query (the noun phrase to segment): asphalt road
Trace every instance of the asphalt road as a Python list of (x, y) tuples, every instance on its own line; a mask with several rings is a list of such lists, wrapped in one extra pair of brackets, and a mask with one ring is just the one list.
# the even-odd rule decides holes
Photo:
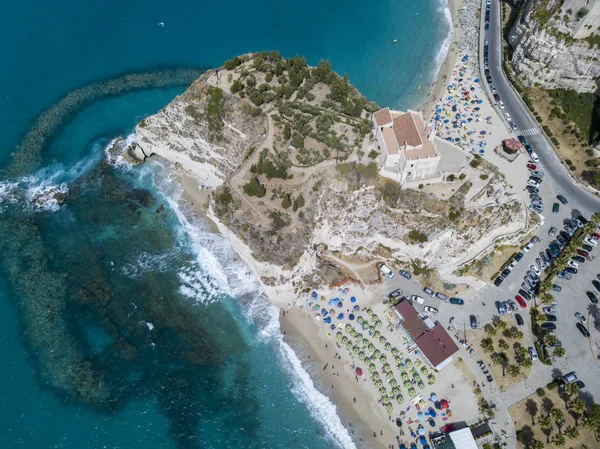
[[(483, 15), (486, 9), (482, 9), (482, 21), (481, 30), (489, 44), (489, 67), (494, 87), (505, 105), (504, 109), (496, 108), (501, 117), (506, 111), (510, 114), (511, 120), (518, 128), (514, 135), (519, 135), (521, 131), (525, 131), (527, 142), (531, 146), (538, 156), (542, 167), (546, 174), (545, 184), (551, 184), (550, 194), (553, 200), (558, 193), (565, 196), (572, 207), (589, 216), (594, 212), (600, 211), (600, 198), (595, 196), (573, 180), (536, 121), (518, 95), (510, 85), (502, 69), (502, 40), (501, 17), (501, 2), (492, 0), (490, 12), (490, 31), (484, 31)], [(487, 85), (486, 91), (492, 103), (495, 104), (490, 87), (485, 80), (485, 76), (482, 73), (482, 82)], [(550, 208), (552, 204), (546, 204), (546, 214)], [(481, 64), (483, 68), (483, 56)]]

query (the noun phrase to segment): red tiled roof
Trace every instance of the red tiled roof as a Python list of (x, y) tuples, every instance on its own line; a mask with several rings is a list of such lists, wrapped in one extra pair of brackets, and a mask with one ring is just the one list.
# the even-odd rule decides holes
[(393, 127), (397, 142), (401, 147), (405, 144), (415, 147), (422, 145), (422, 141), (414, 119), (411, 113), (408, 112), (394, 118), (393, 123)]
[(419, 316), (418, 314), (409, 301), (403, 300), (396, 306), (396, 310), (404, 321), (403, 321), (402, 325), (416, 343), (417, 338), (421, 336), (428, 328), (428, 327)]
[(443, 327), (442, 325), (438, 324), (436, 326), (419, 337), (415, 342), (428, 360), (434, 367), (437, 366), (458, 351), (458, 347)]
[(392, 117), (390, 113), (389, 107), (388, 107), (386, 108), (385, 108), (375, 112), (375, 119), (376, 123), (380, 126), (390, 123), (392, 121)]

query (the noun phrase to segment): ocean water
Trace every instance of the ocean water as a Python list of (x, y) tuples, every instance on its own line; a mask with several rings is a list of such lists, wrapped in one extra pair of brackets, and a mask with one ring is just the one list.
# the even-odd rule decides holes
[[(278, 48), (284, 56), (305, 55), (312, 64), (325, 57), (369, 98), (388, 106), (417, 107), (440, 61), (449, 29), (445, 12), (438, 0), (409, 2), (353, 0), (349, 1), (265, 2), (162, 0), (85, 2), (6, 1), (0, 19), (0, 50), (5, 64), (0, 72), (0, 123), (0, 168), (8, 168), (0, 179), (0, 318), (3, 364), (0, 373), (0, 447), (53, 448), (293, 448), (355, 447), (329, 399), (319, 392), (279, 333), (276, 310), (262, 296), (258, 284), (221, 236), (209, 233), (204, 223), (176, 204), (181, 191), (167, 168), (155, 162), (136, 168), (108, 163), (104, 150), (114, 137), (129, 135), (140, 118), (159, 110), (186, 87), (177, 76), (133, 85), (116, 95), (109, 87), (74, 109), (55, 110), (39, 128), (38, 116), (74, 90), (131, 73), (187, 68), (200, 69), (219, 65), (223, 60), (246, 51)], [(30, 129), (39, 131), (33, 144), (17, 146)]]

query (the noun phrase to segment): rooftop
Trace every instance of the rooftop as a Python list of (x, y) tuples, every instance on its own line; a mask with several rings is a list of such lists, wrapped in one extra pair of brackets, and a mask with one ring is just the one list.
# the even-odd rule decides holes
[(388, 154), (397, 154), (399, 148), (406, 145), (405, 154), (406, 158), (412, 160), (434, 157), (439, 155), (432, 141), (428, 139), (424, 124), (423, 119), (420, 113), (413, 111), (409, 111), (405, 113), (397, 111), (391, 111), (388, 107), (375, 112), (374, 116), (377, 125), (382, 127), (382, 133)]
[(403, 320), (402, 325), (415, 342), (424, 332), (428, 331), (428, 327), (420, 317), (409, 301), (403, 300), (396, 306), (396, 310)]
[(389, 108), (385, 108), (375, 112), (375, 120), (378, 125), (381, 126), (388, 124), (392, 121), (392, 117)]

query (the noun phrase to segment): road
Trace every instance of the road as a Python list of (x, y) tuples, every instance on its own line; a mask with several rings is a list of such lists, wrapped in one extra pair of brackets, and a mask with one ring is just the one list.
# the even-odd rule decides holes
[[(549, 193), (554, 199), (556, 194), (561, 193), (568, 199), (571, 206), (589, 217), (593, 212), (600, 211), (600, 198), (595, 196), (571, 178), (568, 170), (563, 164), (537, 122), (512, 86), (511, 86), (502, 69), (502, 51), (501, 2), (494, 0), (491, 2), (490, 17), (490, 31), (484, 31), (484, 24), (483, 17), (485, 10), (485, 2), (483, 2), (481, 28), (483, 35), (481, 51), (486, 38), (489, 43), (489, 62), (490, 74), (497, 93), (506, 106), (502, 109), (496, 106), (501, 117), (506, 111), (510, 114), (512, 122), (516, 124), (518, 129), (514, 135), (525, 134), (528, 143), (539, 156), (540, 163), (546, 173), (546, 184), (551, 184), (553, 188)], [(485, 80), (485, 76), (482, 75), (482, 81), (486, 86), (486, 90), (491, 102), (495, 103), (490, 87)], [(481, 58), (482, 71), (483, 73), (483, 58)], [(546, 211), (549, 207), (550, 204), (546, 204)], [(483, 56), (483, 50), (479, 53)]]

